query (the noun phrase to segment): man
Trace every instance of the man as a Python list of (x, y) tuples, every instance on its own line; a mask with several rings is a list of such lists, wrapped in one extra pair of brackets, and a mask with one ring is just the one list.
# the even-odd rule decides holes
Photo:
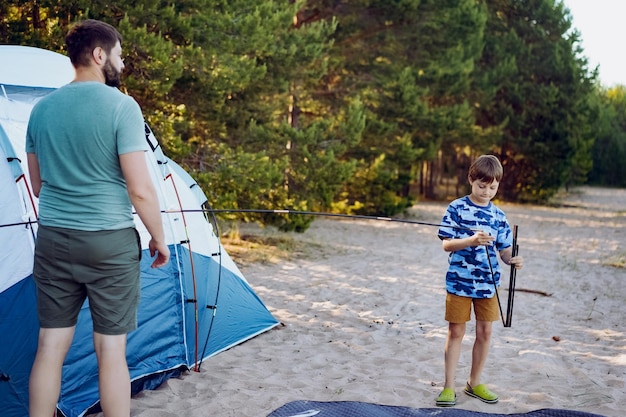
[(99, 369), (99, 384), (101, 407), (106, 417), (128, 417), (130, 413), (130, 378), (126, 358), (126, 334), (135, 329), (140, 286), (140, 241), (134, 226), (131, 203), (151, 235), (149, 246), (151, 256), (156, 256), (151, 267), (163, 267), (169, 260), (169, 250), (165, 242), (157, 196), (148, 171), (144, 153), (147, 149), (142, 113), (136, 101), (118, 90), (123, 64), (120, 33), (110, 25), (96, 20), (87, 20), (72, 27), (66, 38), (67, 51), (76, 73), (74, 81), (44, 97), (33, 109), (27, 132), (26, 149), (33, 191), (39, 198), (39, 226), (33, 273), (37, 287), (40, 328), (38, 348), (30, 379), (30, 417), (49, 417), (54, 415), (60, 392), (62, 365), (71, 344), (79, 311), (88, 296), (93, 323), (93, 338)]

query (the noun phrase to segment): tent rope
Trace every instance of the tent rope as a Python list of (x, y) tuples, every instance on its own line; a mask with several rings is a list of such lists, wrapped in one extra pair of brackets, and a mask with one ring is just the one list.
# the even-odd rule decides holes
[[(394, 222), (454, 229), (476, 231), (477, 229), (461, 226), (457, 226), (438, 223), (433, 223), (408, 219), (365, 215), (355, 215), (324, 212), (302, 211), (279, 209), (216, 209), (208, 208), (206, 209), (194, 209), (172, 210), (162, 210), (161, 213), (188, 213), (199, 212), (216, 214), (217, 213), (250, 213), (273, 214), (311, 215), (315, 216), (343, 218), (358, 220), (368, 220)], [(6, 227), (37, 223), (37, 221), (22, 222), (0, 225), (0, 227)]]
[[(203, 349), (202, 357), (204, 357), (208, 343), (213, 322), (216, 313), (219, 294), (219, 283), (221, 279), (222, 260), (221, 257), (221, 244), (215, 214), (220, 213), (244, 213), (277, 214), (308, 215), (327, 217), (344, 218), (356, 220), (367, 220), (393, 222), (463, 230), (477, 231), (475, 229), (466, 227), (398, 218), (377, 216), (359, 215), (353, 215), (336, 213), (279, 209), (214, 209), (208, 206), (208, 208), (198, 209), (166, 210), (162, 210), (161, 213), (175, 213), (196, 212), (209, 213), (214, 220), (218, 242), (219, 252), (218, 251), (219, 259), (218, 284), (214, 306), (207, 306), (207, 308), (212, 308), (213, 312), (209, 331)], [(509, 305), (506, 322), (503, 314), (498, 291), (496, 285), (493, 269), (487, 246), (486, 248), (492, 282), (495, 289), (502, 319), (505, 327), (510, 327), (510, 322), (512, 313), (513, 295), (509, 292)], [(2, 225), (0, 227), (5, 227), (32, 224), (37, 221), (28, 221)], [(201, 368), (196, 361), (197, 371)], [(515, 241), (518, 235), (515, 231)], [(515, 253), (518, 249), (514, 247)], [(517, 246), (516, 241), (513, 246)], [(514, 283), (514, 275), (512, 277)]]
[(27, 221), (12, 223), (2, 224), (1, 223), (0, 228), (18, 226), (27, 226), (33, 224), (37, 224), (39, 223), (38, 220), (31, 220)]
[[(456, 226), (447, 224), (426, 222), (408, 219), (388, 217), (379, 216), (357, 215), (325, 212), (307, 211), (303, 211), (283, 209), (201, 209), (183, 210), (190, 212), (234, 213), (249, 213), (272, 214), (312, 215), (313, 216), (344, 218), (356, 220), (368, 220), (394, 222), (429, 226), (462, 230), (478, 231), (477, 229), (461, 226)], [(165, 213), (172, 212), (166, 209)]]

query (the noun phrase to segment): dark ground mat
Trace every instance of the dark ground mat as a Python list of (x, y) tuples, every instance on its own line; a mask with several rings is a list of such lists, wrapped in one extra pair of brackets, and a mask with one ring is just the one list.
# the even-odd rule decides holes
[(290, 402), (272, 412), (266, 417), (604, 417), (600, 415), (582, 412), (558, 409), (542, 409), (525, 413), (509, 414), (495, 414), (471, 411), (454, 408), (423, 408), (419, 409), (399, 406), (391, 406), (360, 402), (343, 401), (339, 402), (321, 402), (301, 400)]

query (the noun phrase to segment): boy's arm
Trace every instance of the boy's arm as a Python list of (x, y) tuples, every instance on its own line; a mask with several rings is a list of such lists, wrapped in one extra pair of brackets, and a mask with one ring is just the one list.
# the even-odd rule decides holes
[(499, 252), (501, 260), (508, 265), (514, 265), (516, 269), (521, 269), (523, 266), (523, 258), (518, 255), (512, 258), (512, 245)]
[(489, 244), (496, 238), (482, 231), (478, 231), (473, 235), (465, 238), (451, 239), (444, 239), (442, 242), (443, 249), (447, 252), (452, 252), (464, 249), (471, 246), (480, 246)]

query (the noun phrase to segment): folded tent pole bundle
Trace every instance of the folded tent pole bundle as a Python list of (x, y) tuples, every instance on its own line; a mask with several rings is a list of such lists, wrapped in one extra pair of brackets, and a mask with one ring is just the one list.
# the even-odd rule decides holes
[[(511, 266), (510, 271), (509, 288), (506, 318), (504, 326), (507, 327), (511, 327), (513, 310), (515, 288), (516, 284), (516, 268), (513, 266)], [(519, 246), (517, 242), (518, 230), (518, 225), (514, 225), (513, 230), (512, 257), (518, 256), (519, 251)]]

